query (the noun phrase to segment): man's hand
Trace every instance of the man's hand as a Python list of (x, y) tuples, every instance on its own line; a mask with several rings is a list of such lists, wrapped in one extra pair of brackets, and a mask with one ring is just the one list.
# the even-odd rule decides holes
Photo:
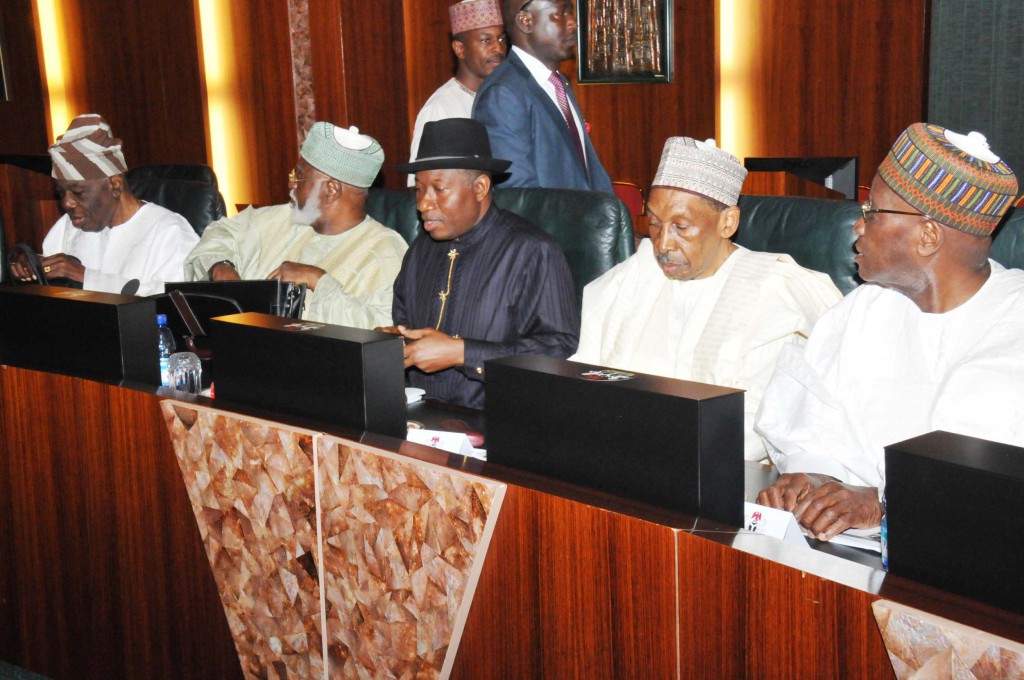
[(757, 498), (759, 504), (791, 511), (799, 523), (820, 540), (828, 540), (849, 528), (865, 528), (879, 525), (882, 517), (882, 508), (876, 488), (845, 484), (826, 475), (797, 473), (782, 475), (776, 483), (760, 492)]
[(309, 290), (314, 290), (321, 277), (326, 274), (325, 270), (311, 265), (307, 265), (293, 262), (284, 262), (270, 274), (267, 279), (279, 279), (285, 282), (289, 282), (297, 284), (305, 284)]
[(35, 280), (35, 276), (27, 263), (23, 254), (19, 253), (16, 257), (10, 264), (10, 272), (13, 279), (22, 282), (27, 282)]
[(400, 326), (379, 326), (372, 329), (378, 332), (383, 332), (392, 334), (401, 335)]
[(213, 266), (210, 271), (210, 281), (234, 281), (241, 280), (240, 274), (238, 272), (232, 265), (224, 263), (218, 263)]
[(398, 330), (407, 341), (404, 348), (405, 368), (414, 366), (424, 372), (432, 373), (452, 367), (464, 365), (464, 343), (462, 339), (454, 338), (432, 328), (408, 329), (403, 326), (397, 326)]
[(84, 282), (85, 268), (77, 258), (62, 253), (42, 258), (41, 262), (45, 276), (49, 279), (62, 278), (67, 278), (79, 282)]

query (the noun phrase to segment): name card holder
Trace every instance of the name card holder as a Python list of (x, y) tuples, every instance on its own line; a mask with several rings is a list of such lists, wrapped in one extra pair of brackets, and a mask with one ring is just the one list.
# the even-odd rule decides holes
[(215, 386), (216, 398), (405, 439), (407, 430), (402, 338), (391, 334), (286, 318), (259, 313), (244, 313), (213, 318), (210, 324), (210, 336), (216, 372)]
[(614, 370), (542, 356), (521, 355), (487, 362), (487, 460), (666, 508), (741, 527), (743, 520), (744, 464), (743, 449), (743, 394), (740, 390)]
[(1018, 584), (1024, 568), (1024, 515), (1021, 511), (1021, 500), (1024, 496), (1024, 448), (941, 431), (937, 431), (885, 447), (888, 564), (889, 572), (1024, 615), (1024, 590)]
[(88, 378), (119, 381), (124, 380), (159, 386), (159, 360), (155, 302), (144, 298), (50, 286), (21, 285), (0, 287), (0, 362), (9, 365), (62, 373)]

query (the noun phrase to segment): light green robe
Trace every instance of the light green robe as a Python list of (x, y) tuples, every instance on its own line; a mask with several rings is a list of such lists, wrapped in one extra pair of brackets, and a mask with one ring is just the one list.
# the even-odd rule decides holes
[(199, 243), (185, 259), (185, 275), (190, 281), (206, 280), (210, 266), (222, 260), (232, 261), (243, 279), (264, 279), (282, 263), (288, 261), (317, 266), (326, 272), (313, 291), (308, 291), (302, 318), (326, 323), (363, 328), (390, 325), (393, 283), (399, 271), (407, 245), (400, 235), (368, 216), (345, 234), (338, 245), (314, 262), (306, 262), (301, 259), (304, 249), (319, 236), (312, 227), (292, 223), (290, 205), (280, 205), (258, 209), (250, 207), (233, 217), (218, 220), (207, 227)]

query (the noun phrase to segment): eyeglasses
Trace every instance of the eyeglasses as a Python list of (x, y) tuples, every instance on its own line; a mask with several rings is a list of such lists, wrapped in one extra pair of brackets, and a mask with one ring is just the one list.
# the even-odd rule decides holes
[(518, 12), (522, 12), (535, 0), (527, 0), (526, 2), (521, 5), (517, 11), (518, 14)]
[(289, 171), (288, 175), (288, 179), (289, 183), (293, 183), (297, 184), (304, 181), (308, 181), (309, 178), (300, 178), (297, 173), (295, 167)]
[(866, 223), (869, 219), (869, 216), (880, 213), (885, 214), (894, 214), (912, 216), (923, 216), (932, 219), (927, 214), (919, 212), (912, 212), (874, 208), (869, 200), (860, 206), (863, 218)]

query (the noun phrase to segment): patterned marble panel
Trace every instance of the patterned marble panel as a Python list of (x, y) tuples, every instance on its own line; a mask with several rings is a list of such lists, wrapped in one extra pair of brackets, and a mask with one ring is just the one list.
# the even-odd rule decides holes
[(168, 399), (160, 404), (245, 674), (251, 678), (431, 678), (448, 677), (504, 493), (503, 484), (321, 434)]
[(972, 680), (1024, 678), (1024, 645), (977, 630), (928, 613), (885, 600), (878, 600), (871, 605), (896, 675), (901, 680)]
[(505, 489), (505, 485), (326, 436), (317, 447), (326, 610), (326, 642), (330, 678), (446, 678), (452, 665)]
[(314, 433), (179, 402), (163, 401), (161, 406), (245, 675), (250, 678), (282, 679), (323, 677), (321, 596), (318, 569), (313, 453)]
[(309, 22), (308, 0), (288, 0), (293, 82), (298, 141), (300, 147), (308, 131), (316, 119)]

